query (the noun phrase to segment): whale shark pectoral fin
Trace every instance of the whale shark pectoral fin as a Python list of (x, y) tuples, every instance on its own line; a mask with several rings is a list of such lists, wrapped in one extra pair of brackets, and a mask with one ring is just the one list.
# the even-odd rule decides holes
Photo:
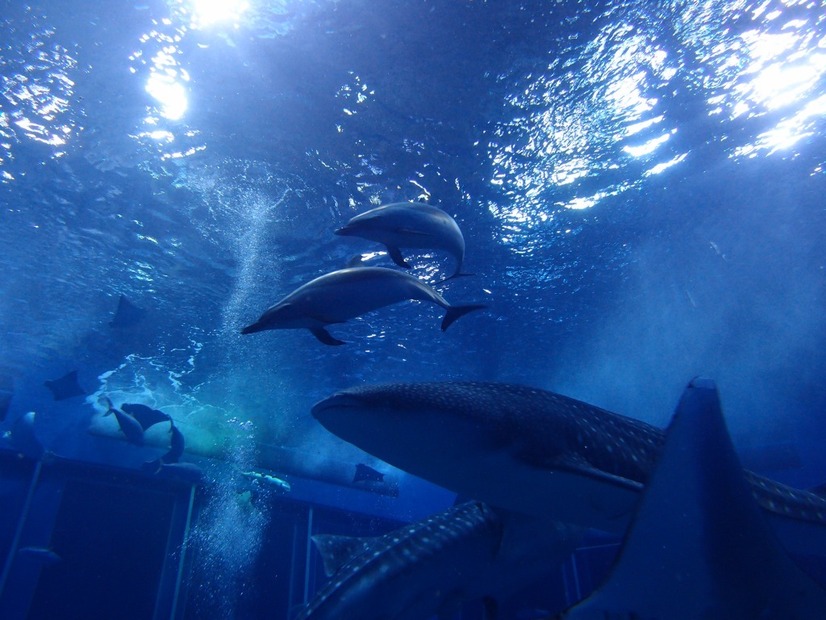
[(395, 264), (401, 267), (407, 268), (411, 268), (411, 265), (405, 261), (398, 247), (394, 246), (387, 245), (386, 247), (388, 254)]
[(328, 332), (322, 327), (313, 327), (308, 329), (318, 340), (324, 344), (332, 346), (336, 346), (346, 344), (346, 342), (335, 338)]
[(329, 578), (346, 563), (364, 552), (375, 539), (371, 538), (354, 537), (339, 535), (321, 534), (312, 536), (311, 539), (322, 558), (325, 573)]

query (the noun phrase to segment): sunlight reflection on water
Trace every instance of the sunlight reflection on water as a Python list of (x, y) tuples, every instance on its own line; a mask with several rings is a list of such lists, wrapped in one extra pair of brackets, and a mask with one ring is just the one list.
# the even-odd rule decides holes
[[(640, 186), (642, 180), (685, 162), (704, 144), (695, 141), (691, 126), (681, 123), (678, 113), (682, 107), (696, 108), (699, 100), (706, 116), (714, 120), (712, 142), (725, 144), (725, 153), (732, 158), (776, 154), (794, 156), (793, 147), (813, 134), (826, 113), (826, 98), (819, 89), (826, 69), (826, 4), (788, 1), (753, 5), (741, 1), (674, 2), (662, 10), (649, 5), (614, 6), (592, 21), (600, 26), (589, 40), (558, 40), (558, 49), (550, 50), (547, 71), (512, 81), (512, 94), (506, 101), (510, 119), (498, 124), (487, 146), (492, 168), (489, 183), (501, 187), (508, 199), (507, 208), (491, 205), (492, 214), (524, 231), (548, 223), (560, 209), (584, 209)], [(499, 80), (514, 80), (504, 74)]]

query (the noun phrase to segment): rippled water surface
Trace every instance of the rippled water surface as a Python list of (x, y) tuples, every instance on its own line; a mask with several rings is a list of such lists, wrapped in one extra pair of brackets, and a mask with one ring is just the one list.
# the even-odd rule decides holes
[[(0, 243), (0, 363), (15, 380), (14, 410), (42, 409), (45, 435), (70, 452), (99, 408), (98, 394), (166, 408), (186, 427), (190, 443), (206, 453), (218, 453), (235, 432), (231, 419), (249, 421), (261, 445), (311, 446), (340, 456), (345, 448), (328, 438), (308, 417), (311, 403), (338, 388), (364, 381), (460, 378), (516, 381), (562, 391), (613, 410), (664, 425), (686, 380), (700, 372), (718, 379), (733, 431), (744, 447), (786, 440), (799, 447), (804, 467), (784, 474), (793, 482), (815, 483), (822, 468), (824, 345), (824, 283), (826, 212), (826, 5), (822, 2), (494, 2), (238, 1), (9, 3), (0, 19)], [(458, 220), (467, 241), (466, 277), (438, 286), (449, 300), (489, 305), (440, 333), (441, 312), (429, 304), (401, 304), (330, 329), (348, 345), (327, 348), (302, 329), (241, 336), (238, 330), (299, 284), (382, 248), (332, 233), (348, 219), (371, 206), (404, 199), (440, 205)], [(80, 408), (53, 402), (41, 384), (74, 368), (90, 398)], [(424, 253), (412, 255), (413, 273), (435, 284), (451, 272), (448, 257)], [(118, 330), (109, 325), (121, 294), (147, 312), (138, 326)]]

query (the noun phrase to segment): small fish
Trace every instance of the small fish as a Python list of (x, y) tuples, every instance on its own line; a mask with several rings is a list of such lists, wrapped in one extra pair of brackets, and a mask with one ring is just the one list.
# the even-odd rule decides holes
[(375, 482), (383, 482), (384, 478), (384, 474), (366, 465), (360, 463), (355, 465), (355, 471), (353, 481), (355, 483), (366, 481)]
[(161, 458), (145, 462), (141, 466), (141, 470), (147, 473), (165, 477), (176, 478), (191, 481), (199, 481), (203, 476), (203, 469), (192, 463), (186, 462), (164, 463)]
[(58, 401), (78, 396), (82, 396), (87, 393), (79, 386), (77, 371), (73, 370), (58, 379), (45, 381), (44, 385), (52, 392), (54, 400)]
[(266, 330), (307, 328), (312, 332), (318, 340), (327, 345), (340, 345), (345, 343), (333, 337), (326, 331), (325, 326), (341, 323), (379, 308), (407, 300), (420, 300), (434, 303), (447, 310), (440, 328), (445, 331), (455, 320), (472, 311), (482, 309), (484, 305), (451, 305), (433, 288), (413, 276), (391, 269), (376, 267), (359, 267), (342, 269), (325, 274), (300, 287), (264, 312), (256, 322), (242, 329), (241, 334), (250, 334)]
[(56, 564), (62, 561), (62, 558), (50, 548), (31, 546), (20, 548), (17, 552), (18, 556), (23, 557), (37, 561), (47, 566)]
[(249, 479), (263, 483), (276, 489), (282, 492), (291, 492), (291, 487), (288, 481), (271, 475), (253, 471), (242, 471), (241, 475)]
[(391, 259), (400, 267), (411, 268), (400, 253), (400, 248), (421, 249), (437, 249), (446, 250), (455, 258), (456, 266), (451, 278), (461, 275), (471, 275), (461, 273), (465, 251), (465, 242), (461, 231), (455, 220), (443, 210), (424, 203), (412, 202), (402, 202), (384, 205), (371, 209), (352, 218), (341, 228), (334, 232), (338, 235), (359, 237), (384, 244)]

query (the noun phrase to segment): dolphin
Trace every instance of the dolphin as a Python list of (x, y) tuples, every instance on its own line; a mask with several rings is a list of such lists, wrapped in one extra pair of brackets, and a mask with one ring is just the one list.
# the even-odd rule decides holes
[(325, 274), (301, 286), (264, 312), (256, 322), (243, 328), (241, 334), (250, 334), (266, 330), (308, 328), (318, 340), (327, 345), (340, 345), (345, 343), (333, 337), (324, 328), (329, 325), (340, 323), (382, 307), (408, 300), (430, 301), (447, 310), (441, 325), (443, 331), (464, 314), (486, 307), (482, 305), (451, 305), (433, 288), (413, 276), (392, 269), (377, 267), (359, 267), (342, 269)]
[[(185, 440), (183, 435), (174, 423), (170, 416), (163, 414), (170, 423), (170, 448), (165, 454), (158, 458), (153, 460), (142, 463), (142, 470), (153, 473), (157, 473), (166, 465), (178, 464), (185, 448)], [(138, 421), (144, 429), (146, 428), (139, 418)], [(158, 410), (147, 409), (156, 413), (161, 413)]]
[(685, 390), (667, 432), (665, 442), (642, 496), (614, 567), (605, 583), (586, 599), (562, 615), (569, 620), (602, 620), (606, 618), (666, 618), (674, 620), (734, 620), (803, 618), (807, 619), (826, 618), (826, 592), (804, 574), (784, 551), (754, 499), (728, 434), (714, 381), (696, 377)]
[(161, 411), (142, 404), (132, 403), (123, 403), (120, 408), (123, 412), (127, 413), (136, 419), (139, 423), (144, 431), (155, 424), (165, 421), (172, 421), (169, 415)]
[(451, 278), (461, 275), (470, 275), (461, 273), (465, 250), (465, 242), (461, 231), (455, 220), (442, 209), (418, 202), (403, 202), (384, 205), (371, 209), (352, 218), (342, 227), (334, 232), (338, 235), (359, 237), (384, 244), (392, 260), (400, 267), (411, 268), (401, 255), (400, 248), (445, 250), (455, 258), (456, 266)]
[[(664, 442), (663, 430), (562, 395), (530, 387), (495, 383), (444, 382), (365, 385), (341, 391), (313, 406), (312, 415), (331, 432), (389, 464), (461, 494), (509, 510), (621, 534), (627, 529), (641, 492), (653, 469)], [(745, 471), (753, 495), (790, 551), (826, 555), (826, 499)]]
[(144, 429), (135, 417), (114, 407), (111, 400), (104, 395), (100, 400), (107, 408), (104, 416), (114, 414), (120, 429), (129, 442), (138, 445), (143, 445), (144, 441)]
[(376, 538), (358, 538), (324, 535), (313, 537), (330, 579), (299, 614), (297, 620), (425, 620), (433, 616), (452, 617), (465, 602), (483, 598), (489, 619), (495, 614), (496, 602), (544, 577), (574, 551), (581, 538), (581, 529), (496, 510), (481, 502), (471, 501), (456, 506)]

